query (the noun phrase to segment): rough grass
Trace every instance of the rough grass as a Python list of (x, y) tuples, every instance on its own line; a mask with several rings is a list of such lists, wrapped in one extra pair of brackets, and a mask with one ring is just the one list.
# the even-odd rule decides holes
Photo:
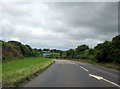
[(59, 53), (51, 53), (49, 54), (60, 55), (60, 53)]
[(114, 69), (120, 71), (120, 64), (112, 62), (108, 63), (102, 62), (98, 62), (94, 60), (80, 59), (66, 59), (68, 60), (81, 62), (86, 63), (92, 64), (104, 67), (111, 69)]
[(2, 86), (2, 62), (0, 60), (0, 89)]
[(12, 87), (16, 86), (21, 82), (25, 80), (30, 78), (31, 77), (36, 73), (39, 71), (41, 71), (45, 69), (51, 64), (53, 63), (53, 60), (47, 58), (37, 57), (30, 57), (32, 58), (27, 58), (23, 59), (13, 60), (9, 62), (5, 63), (2, 64), (3, 75), (2, 79), (3, 77), (2, 82), (3, 80), (3, 87)]

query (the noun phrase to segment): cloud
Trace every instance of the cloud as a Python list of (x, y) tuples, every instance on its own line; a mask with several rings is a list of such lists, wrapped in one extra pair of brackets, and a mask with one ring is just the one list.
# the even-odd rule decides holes
[(32, 47), (43, 48), (55, 48), (64, 50), (77, 47), (78, 45), (85, 44), (90, 45), (88, 46), (93, 47), (97, 44), (105, 41), (106, 40), (111, 40), (114, 36), (118, 34), (118, 6), (117, 2), (66, 2), (38, 2), (29, 2), (23, 3), (19, 2), (21, 3), (4, 3), (1, 5), (0, 14), (0, 27), (4, 33), (0, 35), (0, 39), (1, 38), (6, 41), (11, 40), (21, 41), (22, 43), (31, 45)]

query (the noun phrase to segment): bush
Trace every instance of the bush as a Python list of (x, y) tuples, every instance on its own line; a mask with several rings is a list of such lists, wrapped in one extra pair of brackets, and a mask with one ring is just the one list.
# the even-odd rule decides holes
[(95, 48), (96, 52), (95, 53), (95, 59), (99, 61), (100, 62), (113, 62), (120, 63), (120, 35), (117, 36), (112, 39), (112, 41), (105, 41), (104, 43), (98, 44)]
[(34, 49), (33, 49), (28, 45), (24, 45), (19, 42), (15, 41), (7, 41), (9, 42), (0, 41), (1, 47), (0, 45), (0, 49), (2, 49), (2, 53), (3, 61), (13, 59), (17, 58), (15, 59), (19, 58), (30, 57), (39, 56), (39, 54), (38, 50)]
[(58, 53), (51, 53), (50, 56), (52, 58), (60, 58), (60, 54)]
[(120, 35), (117, 36), (112, 39), (112, 41), (106, 41), (100, 44), (99, 44), (95, 47), (93, 48), (95, 49), (91, 49), (86, 45), (82, 45), (78, 46), (74, 51), (74, 49), (70, 49), (65, 52), (62, 52), (61, 56), (62, 58), (66, 58), (70, 59), (68, 58), (84, 59), (89, 59), (94, 60), (100, 62), (111, 62), (120, 63)]

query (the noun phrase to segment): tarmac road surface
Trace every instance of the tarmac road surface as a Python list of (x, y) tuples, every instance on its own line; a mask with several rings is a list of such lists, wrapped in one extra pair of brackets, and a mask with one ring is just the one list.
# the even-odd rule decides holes
[(90, 64), (78, 62), (65, 60), (55, 60), (55, 63), (50, 67), (39, 75), (24, 85), (23, 87), (120, 87), (119, 83), (118, 82), (118, 77), (119, 79), (118, 74), (119, 73), (118, 71), (105, 68), (97, 66)]

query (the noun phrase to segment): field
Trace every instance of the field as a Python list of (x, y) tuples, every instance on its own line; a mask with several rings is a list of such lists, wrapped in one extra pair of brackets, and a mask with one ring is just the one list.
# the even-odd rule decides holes
[(30, 57), (32, 58), (27, 58), (23, 59), (13, 60), (9, 62), (5, 63), (2, 64), (3, 72), (3, 78), (2, 76), (3, 80), (2, 78), (3, 82), (3, 87), (12, 87), (16, 86), (20, 83), (24, 81), (29, 79), (29, 78), (33, 76), (37, 73), (45, 69), (51, 64), (55, 61), (52, 60), (47, 58), (37, 57)]
[(60, 57), (60, 53), (50, 53), (51, 57), (54, 58), (59, 58)]

